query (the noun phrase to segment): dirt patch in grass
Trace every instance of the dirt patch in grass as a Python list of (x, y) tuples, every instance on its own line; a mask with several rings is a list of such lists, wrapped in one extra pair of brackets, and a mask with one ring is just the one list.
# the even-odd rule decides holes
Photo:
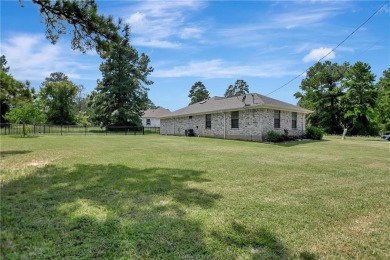
[(41, 168), (49, 164), (49, 162), (48, 161), (38, 160), (34, 160), (26, 165), (29, 165), (27, 166)]

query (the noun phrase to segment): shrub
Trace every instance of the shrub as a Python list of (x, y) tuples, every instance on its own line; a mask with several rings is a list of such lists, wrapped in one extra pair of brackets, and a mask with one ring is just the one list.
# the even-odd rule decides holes
[(319, 128), (311, 126), (308, 126), (305, 133), (306, 138), (307, 138), (315, 140), (321, 140), (323, 137), (323, 131)]
[(385, 132), (390, 131), (390, 124), (390, 119), (388, 119), (389, 121), (388, 121), (380, 126), (380, 130), (381, 132)]
[(280, 142), (284, 140), (281, 134), (278, 133), (273, 131), (270, 131), (266, 133), (266, 141), (271, 142)]

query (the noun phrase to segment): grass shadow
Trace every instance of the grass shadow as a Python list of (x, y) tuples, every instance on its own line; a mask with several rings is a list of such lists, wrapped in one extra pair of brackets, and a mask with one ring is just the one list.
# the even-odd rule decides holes
[(275, 143), (266, 143), (268, 144), (275, 145), (283, 147), (291, 147), (301, 145), (307, 145), (322, 142), (327, 142), (330, 140), (326, 140), (322, 139), (324, 140), (301, 140), (291, 141)]
[(382, 138), (379, 138), (375, 139), (364, 139), (364, 141), (371, 142), (389, 142), (390, 140), (380, 139)]
[(19, 135), (5, 135), (11, 138), (30, 138), (28, 139), (33, 138), (39, 138), (43, 136), (38, 135), (25, 135), (27, 136)]
[(24, 154), (32, 152), (33, 151), (27, 150), (11, 150), (7, 151), (0, 151), (0, 157), (3, 158), (9, 156), (21, 154)]
[(191, 183), (207, 182), (211, 181), (202, 177), (203, 172), (190, 170), (163, 168), (138, 169), (119, 165), (92, 165), (80, 164), (69, 168), (65, 167), (47, 166), (37, 169), (35, 174), (4, 184), (1, 191), (2, 202), (1, 207), (1, 250), (3, 259), (22, 258), (36, 259), (49, 258), (106, 258), (147, 259), (154, 258), (173, 259), (190, 257), (213, 258), (213, 253), (208, 250), (203, 239), (201, 222), (187, 217), (186, 210), (195, 208), (204, 209), (210, 208), (222, 196), (192, 187)]
[(281, 241), (276, 238), (271, 232), (263, 228), (248, 227), (236, 221), (232, 221), (231, 226), (229, 229), (217, 232), (214, 231), (212, 234), (218, 241), (230, 247), (238, 248), (250, 252), (250, 253), (252, 259), (289, 259), (291, 255), (288, 249), (283, 245)]

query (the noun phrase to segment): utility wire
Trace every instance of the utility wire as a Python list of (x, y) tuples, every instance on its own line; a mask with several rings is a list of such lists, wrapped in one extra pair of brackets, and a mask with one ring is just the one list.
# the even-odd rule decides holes
[[(346, 41), (356, 32), (362, 27), (384, 7), (390, 0), (386, 0), (374, 13), (359, 26), (353, 31), (343, 40), (335, 47), (320, 59), (316, 62), (319, 62), (326, 58), (328, 56), (344, 43)], [(286, 86), (293, 81), (300, 77), (307, 72), (310, 68), (308, 68), (300, 74), (296, 76), (280, 87), (272, 91), (265, 95), (267, 96), (281, 89)]]

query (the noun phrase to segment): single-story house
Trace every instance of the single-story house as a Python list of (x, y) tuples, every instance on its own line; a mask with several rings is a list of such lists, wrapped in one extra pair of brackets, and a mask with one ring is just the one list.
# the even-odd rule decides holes
[(188, 106), (173, 112), (165, 115), (160, 118), (160, 134), (169, 135), (184, 135), (192, 128), (195, 135), (200, 136), (228, 139), (236, 139), (256, 141), (263, 141), (266, 133), (272, 130), (284, 134), (287, 130), (289, 135), (302, 135), (305, 130), (305, 115), (312, 111), (297, 106), (255, 93), (227, 98), (221, 97), (214, 97)]
[(145, 127), (160, 127), (160, 117), (172, 113), (167, 109), (163, 108), (159, 107), (161, 108), (153, 109), (149, 109), (145, 111), (143, 116), (141, 117), (142, 121), (142, 125)]

